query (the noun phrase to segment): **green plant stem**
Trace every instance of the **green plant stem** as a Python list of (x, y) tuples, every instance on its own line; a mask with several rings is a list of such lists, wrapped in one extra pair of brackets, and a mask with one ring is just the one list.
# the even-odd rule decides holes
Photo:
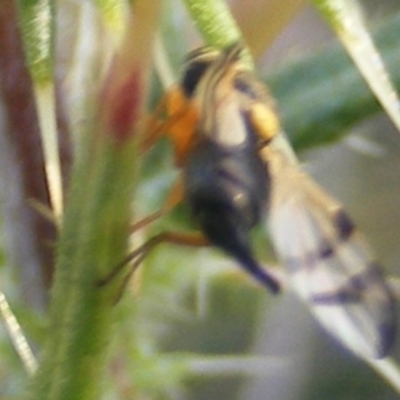
[(64, 219), (64, 227), (61, 233), (58, 254), (57, 273), (54, 286), (49, 335), (41, 361), (41, 365), (35, 378), (31, 399), (98, 399), (100, 388), (98, 379), (104, 372), (106, 346), (112, 325), (112, 299), (109, 288), (98, 287), (97, 283), (125, 254), (128, 231), (130, 200), (134, 171), (132, 144), (125, 143), (123, 149), (119, 144), (111, 143), (109, 137), (97, 138), (97, 149), (77, 166), (73, 175), (69, 200)]
[[(226, 3), (220, 0), (183, 0), (186, 6), (197, 27), (201, 33), (206, 43), (211, 46), (218, 48), (223, 48), (235, 42), (243, 40), (241, 33), (235, 21), (232, 16)], [(244, 55), (244, 61), (248, 64), (249, 68), (253, 68), (253, 62), (249, 52)]]
[(98, 110), (92, 121), (87, 121), (88, 128), (72, 172), (70, 190), (67, 200), (57, 252), (56, 272), (52, 295), (49, 330), (38, 370), (34, 377), (28, 399), (34, 400), (96, 400), (100, 397), (113, 321), (113, 305), (120, 290), (121, 281), (117, 279), (100, 286), (99, 282), (112, 271), (126, 255), (131, 217), (131, 204), (138, 161), (136, 154), (137, 137), (141, 129), (140, 119), (145, 97), (151, 53), (151, 45), (157, 25), (160, 3), (136, 0), (134, 19), (129, 21), (120, 50), (115, 56), (99, 97)]

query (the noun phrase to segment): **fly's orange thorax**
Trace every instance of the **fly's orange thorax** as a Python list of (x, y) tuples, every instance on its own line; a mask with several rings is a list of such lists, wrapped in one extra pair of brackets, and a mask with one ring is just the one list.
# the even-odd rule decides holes
[(194, 141), (195, 133), (199, 118), (199, 114), (196, 106), (187, 98), (179, 87), (174, 87), (167, 93), (167, 111), (169, 116), (174, 119), (174, 120), (166, 135), (170, 138), (174, 145), (175, 155), (175, 162), (178, 168), (184, 165), (187, 154), (189, 153)]

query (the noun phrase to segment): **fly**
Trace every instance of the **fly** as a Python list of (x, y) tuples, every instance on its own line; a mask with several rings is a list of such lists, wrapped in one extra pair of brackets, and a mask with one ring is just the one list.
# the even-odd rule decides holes
[(138, 259), (137, 264), (151, 248), (163, 241), (196, 245), (212, 244), (232, 257), (259, 282), (274, 293), (279, 292), (281, 284), (275, 275), (260, 265), (254, 255), (250, 239), (251, 228), (263, 224), (268, 231), (277, 258), (288, 270), (293, 289), (330, 333), (361, 357), (383, 358), (388, 354), (394, 341), (396, 328), (394, 299), (377, 263), (362, 235), (339, 203), (319, 187), (301, 168), (281, 129), (273, 102), (265, 86), (246, 68), (241, 60), (242, 45), (234, 44), (220, 52), (203, 48), (189, 54), (180, 85), (169, 92), (167, 99), (167, 109), (171, 116), (167, 134), (174, 142), (176, 164), (182, 171), (182, 179), (173, 195), (169, 196), (163, 209), (146, 219), (145, 224), (167, 212), (182, 200), (186, 201), (202, 234), (197, 238), (165, 232), (152, 239), (129, 256), (127, 260)]

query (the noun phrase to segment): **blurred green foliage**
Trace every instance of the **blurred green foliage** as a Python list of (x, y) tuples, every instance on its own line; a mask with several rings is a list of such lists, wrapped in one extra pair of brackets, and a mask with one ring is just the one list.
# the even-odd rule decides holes
[[(234, 272), (236, 267), (211, 250), (189, 250), (163, 245), (148, 258), (136, 277), (139, 287), (133, 296), (130, 290), (115, 308), (114, 317), (116, 322), (112, 357), (104, 387), (104, 399), (140, 399), (143, 393), (153, 399), (182, 398), (195, 400), (206, 399), (239, 399), (246, 374), (211, 378), (191, 370), (191, 363), (205, 356), (248, 355), (258, 331), (260, 316), (278, 302), (250, 281), (240, 272)], [(345, 136), (350, 128), (380, 111), (378, 105), (341, 48), (335, 44), (322, 51), (290, 64), (265, 78), (278, 102), (285, 127), (294, 146), (299, 150), (334, 142)], [(362, 363), (348, 355), (335, 344), (327, 351), (328, 340), (323, 343), (317, 342), (314, 351), (327, 361), (312, 368), (304, 393), (297, 399), (396, 399), (393, 391)], [(174, 176), (170, 144), (163, 142), (148, 154), (143, 163), (143, 171), (137, 194), (136, 212), (142, 216), (159, 206)], [(0, 399), (23, 399), (21, 388), (26, 381), (22, 368), (2, 328), (0, 342)], [(400, 78), (397, 66), (397, 46), (400, 19), (397, 15), (383, 23), (377, 34), (377, 42), (397, 85)], [(24, 309), (12, 295), (17, 314), (29, 338), (41, 347), (44, 319)], [(165, 29), (173, 35), (166, 35), (167, 53), (183, 57), (185, 38), (180, 37), (179, 21), (173, 21), (174, 14), (165, 9)], [(149, 235), (165, 228), (189, 228), (185, 210), (181, 207), (150, 230)], [(19, 282), (4, 284), (1, 289), (7, 291)], [(260, 398), (278, 399), (263, 392)]]

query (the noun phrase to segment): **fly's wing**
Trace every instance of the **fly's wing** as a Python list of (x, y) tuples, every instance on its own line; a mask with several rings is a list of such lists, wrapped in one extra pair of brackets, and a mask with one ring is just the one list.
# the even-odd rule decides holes
[(271, 176), (272, 190), (269, 217), (269, 226), (270, 234), (277, 256), (289, 271), (293, 288), (308, 305), (319, 320), (328, 331), (357, 354), (363, 357), (381, 358), (386, 356), (392, 345), (395, 333), (395, 318), (394, 301), (378, 265), (371, 254), (361, 234), (356, 231), (352, 222), (339, 204), (329, 196), (298, 167), (282, 149), (274, 149), (274, 142), (261, 154), (268, 164)]

